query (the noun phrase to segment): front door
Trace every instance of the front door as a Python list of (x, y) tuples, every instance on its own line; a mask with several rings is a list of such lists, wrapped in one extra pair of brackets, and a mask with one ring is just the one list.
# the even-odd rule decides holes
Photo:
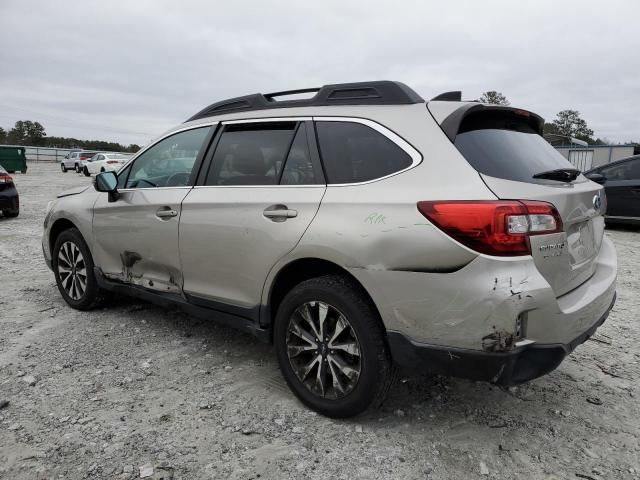
[(94, 207), (93, 233), (94, 241), (93, 249), (95, 262), (107, 278), (165, 292), (180, 293), (182, 286), (182, 277), (178, 252), (178, 230), (182, 201), (192, 187), (191, 173), (197, 158), (202, 151), (211, 127), (202, 127), (177, 133), (163, 139), (138, 156), (130, 165), (119, 174), (118, 183), (119, 199), (110, 203), (107, 194), (101, 195)]
[(270, 270), (276, 262), (295, 247), (315, 215), (326, 188), (317, 157), (317, 151), (310, 153), (306, 122), (286, 121), (263, 123), (235, 123), (223, 126), (208, 173), (188, 195), (183, 202), (180, 226), (180, 253), (184, 275), (184, 291), (195, 302), (204, 302), (209, 306), (252, 318), (256, 317), (265, 280)]

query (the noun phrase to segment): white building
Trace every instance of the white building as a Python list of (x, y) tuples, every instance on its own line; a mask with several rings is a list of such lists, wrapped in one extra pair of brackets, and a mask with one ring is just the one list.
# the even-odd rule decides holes
[(571, 137), (567, 137), (553, 134), (545, 134), (545, 139), (576, 167), (582, 171), (586, 171), (599, 166), (634, 155), (634, 150), (635, 146), (632, 144), (608, 145), (589, 145), (585, 142)]

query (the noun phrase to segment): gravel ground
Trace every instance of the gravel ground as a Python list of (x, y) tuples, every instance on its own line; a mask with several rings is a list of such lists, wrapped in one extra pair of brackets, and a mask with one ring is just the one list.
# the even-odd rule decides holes
[(0, 399), (10, 403), (0, 410), (0, 479), (133, 479), (154, 471), (150, 478), (181, 479), (225, 478), (452, 479), (468, 478), (621, 479), (640, 478), (639, 327), (638, 321), (640, 278), (639, 230), (608, 230), (619, 253), (618, 301), (607, 322), (592, 339), (577, 349), (556, 371), (525, 386), (504, 390), (483, 383), (429, 376), (403, 376), (394, 386), (384, 406), (350, 421), (329, 420), (306, 409), (289, 392), (277, 368), (273, 349), (240, 332), (133, 300), (117, 299), (111, 307), (90, 312), (77, 312), (64, 305), (42, 257), (40, 242), (45, 204), (58, 192), (90, 181), (72, 172), (62, 174), (55, 164), (32, 164), (27, 175), (15, 174), (23, 208), (18, 219), (0, 219)]

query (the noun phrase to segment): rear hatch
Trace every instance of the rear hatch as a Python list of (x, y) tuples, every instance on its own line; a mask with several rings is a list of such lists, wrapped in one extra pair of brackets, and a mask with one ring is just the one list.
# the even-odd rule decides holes
[(461, 107), (465, 112), (456, 112), (455, 125), (445, 119), (442, 126), (466, 160), (476, 169), (487, 186), (499, 199), (545, 201), (555, 206), (562, 220), (563, 231), (559, 233), (531, 236), (529, 240), (534, 261), (538, 269), (550, 284), (557, 296), (563, 295), (588, 280), (594, 272), (596, 259), (601, 245), (604, 231), (604, 221), (603, 216), (606, 202), (602, 186), (588, 180), (582, 175), (542, 137), (543, 120), (535, 114), (517, 109), (474, 104)]

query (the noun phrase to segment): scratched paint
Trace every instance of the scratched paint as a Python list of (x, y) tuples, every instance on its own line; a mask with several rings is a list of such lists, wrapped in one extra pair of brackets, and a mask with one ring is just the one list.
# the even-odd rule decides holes
[(364, 218), (364, 223), (373, 224), (386, 224), (386, 217), (382, 214), (377, 212), (373, 212)]

